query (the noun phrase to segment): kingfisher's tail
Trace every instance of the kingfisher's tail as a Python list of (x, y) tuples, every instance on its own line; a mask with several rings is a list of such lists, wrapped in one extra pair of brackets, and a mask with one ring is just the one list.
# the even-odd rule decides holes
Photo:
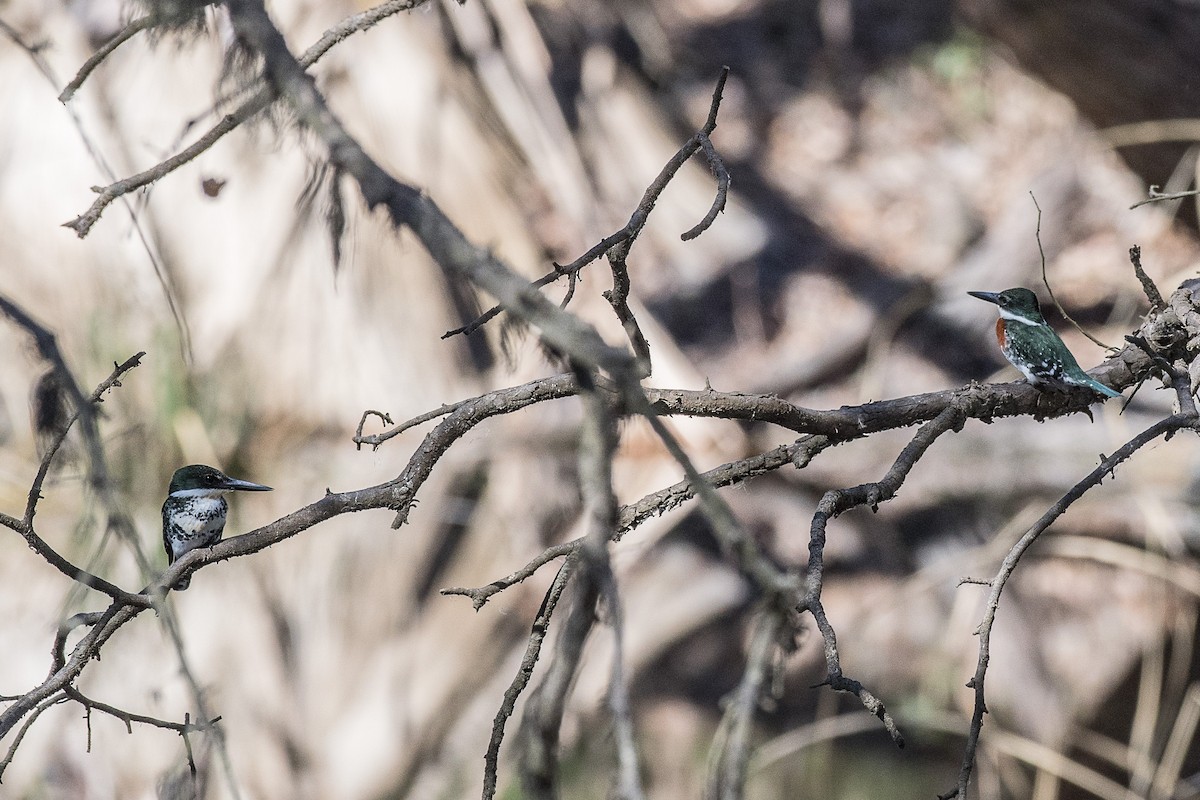
[(1113, 398), (1122, 396), (1120, 393), (1088, 376), (1084, 374), (1084, 380), (1078, 382), (1079, 384), (1091, 389), (1107, 398)]

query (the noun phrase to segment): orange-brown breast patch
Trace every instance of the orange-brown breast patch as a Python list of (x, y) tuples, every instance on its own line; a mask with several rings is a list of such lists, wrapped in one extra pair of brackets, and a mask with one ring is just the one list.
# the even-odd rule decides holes
[(996, 331), (996, 337), (999, 345), (1002, 349), (1005, 347), (1006, 339), (1006, 321), (1002, 318), (998, 318), (996, 324), (995, 333)]

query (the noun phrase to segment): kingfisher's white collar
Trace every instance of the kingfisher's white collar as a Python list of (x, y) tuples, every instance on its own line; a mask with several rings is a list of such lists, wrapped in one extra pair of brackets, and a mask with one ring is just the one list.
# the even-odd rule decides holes
[(1032, 327), (1038, 327), (1043, 323), (1040, 323), (1014, 313), (1000, 306), (999, 311), (1000, 317), (1006, 320), (1020, 323)]

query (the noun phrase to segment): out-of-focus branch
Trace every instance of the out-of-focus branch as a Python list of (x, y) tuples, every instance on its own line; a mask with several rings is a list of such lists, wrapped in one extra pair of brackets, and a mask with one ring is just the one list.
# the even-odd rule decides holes
[[(610, 610), (619, 608), (607, 550), (615, 528), (616, 502), (612, 487), (612, 461), (617, 442), (616, 425), (607, 397), (596, 387), (593, 373), (578, 368), (574, 371), (584, 405), (578, 456), (585, 531), (578, 554), (570, 610), (556, 641), (555, 651), (542, 682), (529, 698), (521, 724), (521, 780), (525, 793), (536, 800), (552, 800), (557, 797), (558, 743), (566, 699), (576, 674), (584, 643), (595, 621), (597, 604), (604, 598)], [(642, 796), (635, 764), (624, 763), (630, 757), (631, 731), (626, 702), (617, 718), (619, 767), (616, 796), (625, 800), (637, 800)], [(619, 670), (614, 670), (611, 692), (620, 705), (628, 694)], [(620, 626), (614, 623), (618, 654), (622, 651)]]
[(778, 609), (764, 608), (756, 615), (742, 679), (732, 696), (726, 699), (726, 710), (714, 739), (709, 758), (708, 777), (705, 796), (707, 800), (738, 800), (742, 799), (750, 753), (750, 738), (753, 715), (762, 697), (772, 656), (775, 651), (784, 621)]
[(56, 696), (52, 695), (35, 704), (28, 714), (27, 718), (14, 737), (13, 741), (3, 759), (0, 759), (0, 778), (12, 761), (18, 748), (28, 730), (41, 714), (50, 707), (68, 701), (67, 697), (60, 695)]
[[(79, 420), (89, 446), (87, 447), (93, 473), (101, 469), (96, 462), (102, 463), (102, 459), (96, 459), (95, 449), (98, 445), (98, 435), (96, 431), (94, 403), (99, 400), (99, 395), (94, 394), (91, 403), (85, 396), (67, 365), (57, 343), (57, 338), (53, 332), (41, 324), (22, 308), (9, 298), (0, 294), (0, 312), (7, 316), (32, 337), (39, 354), (49, 364), (56, 374), (59, 386), (64, 390), (76, 412), (66, 427)], [(64, 429), (43, 455), (42, 472), (49, 468), (49, 464), (66, 435)], [(31, 506), (26, 513), (27, 519), (33, 519)], [(40, 481), (33, 486), (35, 490), (40, 490)], [(37, 502), (31, 491), (31, 504)], [(136, 367), (136, 359), (145, 353), (141, 353), (133, 359)], [(115, 375), (110, 380), (114, 380), (120, 375)]]
[(138, 607), (149, 607), (150, 601), (147, 597), (130, 593), (72, 563), (58, 552), (38, 534), (34, 526), (34, 519), (44, 483), (55, 456), (75, 421), (91, 422), (90, 433), (84, 435), (89, 443), (88, 450), (101, 476), (93, 481), (107, 486), (106, 474), (103, 470), (104, 461), (95, 424), (94, 404), (101, 402), (104, 394), (120, 384), (120, 377), (140, 364), (143, 353), (139, 353), (114, 368), (113, 373), (96, 387), (89, 397), (83, 397), (59, 352), (53, 334), (36, 323), (5, 298), (0, 297), (0, 309), (32, 332), (42, 354), (64, 375), (63, 385), (73, 387), (72, 395), (78, 394), (80, 398), (75, 404), (75, 411), (50, 442), (44, 454), (27, 496), (26, 505), (22, 519), (0, 514), (0, 523), (21, 535), (33, 551), (68, 578), (101, 592), (118, 601)]
[[(33, 521), (36, 505), (53, 460), (74, 424), (78, 421), (84, 443), (89, 484), (98, 497), (107, 517), (106, 525), (109, 530), (115, 530), (119, 537), (132, 551), (144, 576), (149, 576), (149, 564), (142, 550), (131, 521), (123, 509), (112, 483), (98, 428), (96, 408), (107, 391), (120, 385), (120, 376), (139, 365), (144, 353), (139, 353), (120, 365), (114, 365), (115, 372), (97, 387), (90, 397), (85, 397), (58, 346), (56, 335), (9, 299), (0, 295), (0, 310), (31, 335), (42, 358), (50, 363), (55, 377), (55, 388), (61, 388), (75, 410), (60, 428), (54, 431), (46, 446), (36, 477), (32, 483), (22, 524), (24, 534), (35, 536)], [(88, 580), (80, 579), (81, 584), (92, 585)], [(61, 571), (63, 567), (60, 562), (55, 564)]]
[(524, 796), (536, 800), (553, 800), (557, 798), (558, 760), (557, 753), (560, 729), (567, 696), (576, 673), (583, 646), (595, 620), (596, 604), (600, 596), (598, 583), (590, 578), (574, 582), (569, 609), (556, 638), (553, 657), (542, 681), (527, 700), (518, 733), (521, 749), (519, 769)]
[[(268, 107), (276, 96), (271, 87), (262, 87), (191, 145), (149, 169), (104, 187), (92, 187), (98, 196), (88, 210), (63, 226), (73, 230), (79, 238), (85, 238), (108, 206), (116, 199), (153, 183), (191, 161), (210, 148), (224, 136)], [(367, 30), (388, 17), (424, 4), (427, 0), (390, 0), (375, 7), (351, 16), (329, 30), (300, 57), (300, 63), (305, 70), (314, 64), (330, 49), (354, 33)]]
[[(0, 740), (28, 715), (35, 712), (43, 702), (59, 696), (79, 675), (88, 662), (97, 656), (102, 646), (120, 627), (143, 611), (145, 607), (114, 600), (100, 618), (75, 646), (69, 658), (38, 686), (22, 695), (0, 713)], [(0, 780), (4, 774), (0, 770)]]
[(629, 699), (629, 690), (624, 675), (624, 632), (622, 607), (608, 552), (609, 543), (616, 537), (617, 503), (613, 487), (613, 462), (618, 442), (616, 421), (607, 396), (596, 385), (593, 374), (577, 370), (576, 375), (584, 405), (578, 457), (584, 520), (586, 527), (581, 550), (581, 570), (578, 579), (593, 582), (597, 587), (613, 632), (613, 651), (608, 702), (613, 715), (616, 753), (618, 766), (611, 795), (617, 800), (642, 800), (644, 793), (641, 786)]
[(132, 20), (99, 48), (81, 66), (72, 80), (67, 84), (59, 95), (58, 100), (63, 103), (69, 102), (77, 91), (97, 67), (113, 52), (124, 43), (142, 31), (152, 28), (158, 22), (158, 17), (153, 14), (148, 14)]
[(1150, 203), (1168, 201), (1193, 197), (1200, 195), (1200, 190), (1192, 190), (1170, 193), (1162, 193), (1157, 185), (1151, 185), (1148, 192), (1149, 197), (1135, 203), (1130, 206), (1131, 210)]

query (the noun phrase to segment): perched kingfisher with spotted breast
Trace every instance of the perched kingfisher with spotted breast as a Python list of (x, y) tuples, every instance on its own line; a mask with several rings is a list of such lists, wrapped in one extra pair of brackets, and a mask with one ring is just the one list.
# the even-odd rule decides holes
[(1004, 356), (1035, 386), (1059, 387), (1063, 385), (1087, 388), (1106, 398), (1119, 397), (1120, 393), (1102, 384), (1085, 373), (1063, 341), (1047, 323), (1041, 312), (1037, 296), (1030, 289), (1018, 287), (997, 293), (969, 290), (968, 295), (998, 305), (999, 317), (996, 326), (996, 336)]
[[(162, 507), (163, 539), (169, 565), (191, 550), (216, 544), (222, 537), (228, 510), (228, 504), (225, 495), (232, 491), (272, 491), (271, 487), (229, 477), (215, 468), (204, 465), (188, 465), (175, 471), (170, 483), (168, 496)], [(191, 579), (190, 575), (181, 579), (173, 588), (179, 591), (187, 589)]]

